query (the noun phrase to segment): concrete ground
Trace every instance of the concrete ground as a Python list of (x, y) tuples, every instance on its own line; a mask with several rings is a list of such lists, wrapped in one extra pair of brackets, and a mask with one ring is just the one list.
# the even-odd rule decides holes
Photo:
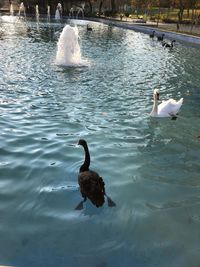
[(151, 27), (155, 27), (159, 29), (167, 31), (171, 31), (179, 33), (183, 33), (188, 34), (194, 36), (199, 36), (200, 38), (200, 25), (195, 24), (195, 25), (180, 24), (179, 26), (179, 30), (177, 30), (177, 24), (173, 23), (167, 24), (169, 23), (161, 23), (163, 22), (158, 23), (158, 28), (156, 22), (148, 21), (146, 23), (142, 23), (142, 20), (138, 19), (123, 18), (121, 21), (119, 17), (118, 19), (119, 21), (131, 24), (131, 23), (149, 26)]

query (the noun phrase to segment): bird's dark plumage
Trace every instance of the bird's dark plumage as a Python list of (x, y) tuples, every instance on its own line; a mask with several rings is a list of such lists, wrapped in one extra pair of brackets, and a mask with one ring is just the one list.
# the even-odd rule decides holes
[(164, 42), (162, 44), (163, 47), (166, 48), (173, 48), (174, 44), (174, 43), (177, 41), (173, 40), (172, 39), (171, 44)]
[(102, 178), (95, 172), (93, 171), (84, 171), (79, 174), (78, 179), (81, 195), (82, 193), (83, 198), (87, 198), (97, 207), (99, 207), (103, 205), (105, 201), (104, 199), (105, 191), (105, 185)]
[(78, 143), (79, 145), (83, 146), (85, 153), (85, 159), (79, 170), (78, 182), (80, 187), (80, 191), (84, 200), (80, 202), (76, 208), (77, 209), (81, 209), (83, 208), (83, 204), (87, 199), (88, 198), (96, 207), (100, 207), (104, 204), (105, 200), (105, 195), (107, 198), (109, 207), (110, 206), (115, 206), (115, 203), (106, 195), (105, 190), (105, 184), (102, 178), (103, 177), (100, 177), (98, 173), (89, 169), (90, 163), (90, 157), (89, 150), (87, 144), (87, 143), (84, 139), (80, 139)]
[(92, 27), (90, 27), (87, 23), (87, 31), (92, 31)]
[(157, 36), (157, 40), (159, 41), (163, 41), (165, 34), (161, 34), (163, 35)]
[(149, 35), (151, 37), (149, 38), (154, 38), (155, 35), (155, 31), (151, 31), (153, 32)]

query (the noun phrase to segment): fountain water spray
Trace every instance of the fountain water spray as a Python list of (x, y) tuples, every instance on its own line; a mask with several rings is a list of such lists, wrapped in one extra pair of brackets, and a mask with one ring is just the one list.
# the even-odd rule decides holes
[(36, 20), (39, 21), (39, 8), (37, 4), (36, 7)]
[(70, 7), (69, 17), (72, 18), (74, 17), (74, 11), (73, 6), (71, 9)]
[(19, 18), (20, 18), (23, 11), (24, 14), (24, 18), (26, 18), (25, 6), (24, 5), (22, 1), (19, 8)]
[(82, 14), (82, 18), (84, 18), (84, 5), (81, 6), (83, 7), (76, 6), (72, 6), (70, 9), (69, 16), (70, 18), (74, 18), (75, 17), (74, 14), (76, 14), (76, 18), (78, 19), (79, 15)]
[(50, 6), (48, 4), (47, 11), (47, 20), (50, 21)]
[(11, 2), (10, 7), (10, 15), (13, 16), (14, 14), (13, 6)]
[(59, 10), (57, 9), (56, 8), (55, 18), (56, 20), (60, 20), (61, 19)]
[(78, 35), (78, 28), (76, 27), (72, 27), (68, 25), (66, 25), (63, 30), (61, 34), (57, 44), (58, 48), (56, 58), (56, 63), (57, 65), (68, 66), (77, 66), (85, 64), (81, 58), (81, 54), (80, 47), (78, 41), (79, 36)]
[(60, 20), (62, 16), (62, 7), (61, 3), (58, 3), (57, 6), (55, 14), (55, 18), (56, 20)]
[(61, 17), (62, 15), (62, 7), (61, 3), (58, 3), (57, 8), (60, 12)]
[(76, 15), (77, 19), (80, 13), (82, 14), (82, 18), (84, 18), (84, 13), (83, 8), (79, 7), (77, 7), (77, 17)]

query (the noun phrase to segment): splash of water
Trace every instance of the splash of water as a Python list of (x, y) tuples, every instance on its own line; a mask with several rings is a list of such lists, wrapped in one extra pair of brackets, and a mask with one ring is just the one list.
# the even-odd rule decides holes
[(77, 10), (77, 16), (76, 16), (78, 19), (80, 13), (81, 15), (82, 13), (82, 18), (84, 18), (84, 12), (82, 8), (78, 7)]
[(39, 8), (37, 4), (36, 6), (36, 20), (39, 21), (39, 15), (40, 17), (39, 12)]
[(57, 8), (56, 10), (55, 17), (56, 20), (60, 20), (61, 16), (60, 18), (60, 12)]
[(26, 18), (26, 14), (25, 7), (23, 3), (22, 1), (19, 8), (19, 17), (20, 19), (23, 12), (24, 18)]
[(48, 4), (47, 11), (47, 18), (49, 22), (50, 20), (50, 6)]
[(58, 3), (55, 14), (55, 18), (56, 20), (60, 20), (61, 19), (62, 11), (62, 7), (61, 3)]
[(78, 41), (78, 28), (76, 27), (72, 27), (68, 25), (66, 25), (63, 29), (57, 44), (58, 48), (56, 58), (56, 64), (58, 65), (67, 66), (82, 65), (84, 64), (82, 59), (81, 58), (81, 54), (80, 47)]
[(10, 7), (10, 15), (13, 16), (14, 14), (13, 6), (11, 2)]

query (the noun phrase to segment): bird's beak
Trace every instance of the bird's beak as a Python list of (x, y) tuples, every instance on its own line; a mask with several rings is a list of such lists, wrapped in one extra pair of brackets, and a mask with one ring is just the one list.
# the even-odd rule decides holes
[(155, 94), (157, 95), (157, 100), (159, 100), (159, 93)]

